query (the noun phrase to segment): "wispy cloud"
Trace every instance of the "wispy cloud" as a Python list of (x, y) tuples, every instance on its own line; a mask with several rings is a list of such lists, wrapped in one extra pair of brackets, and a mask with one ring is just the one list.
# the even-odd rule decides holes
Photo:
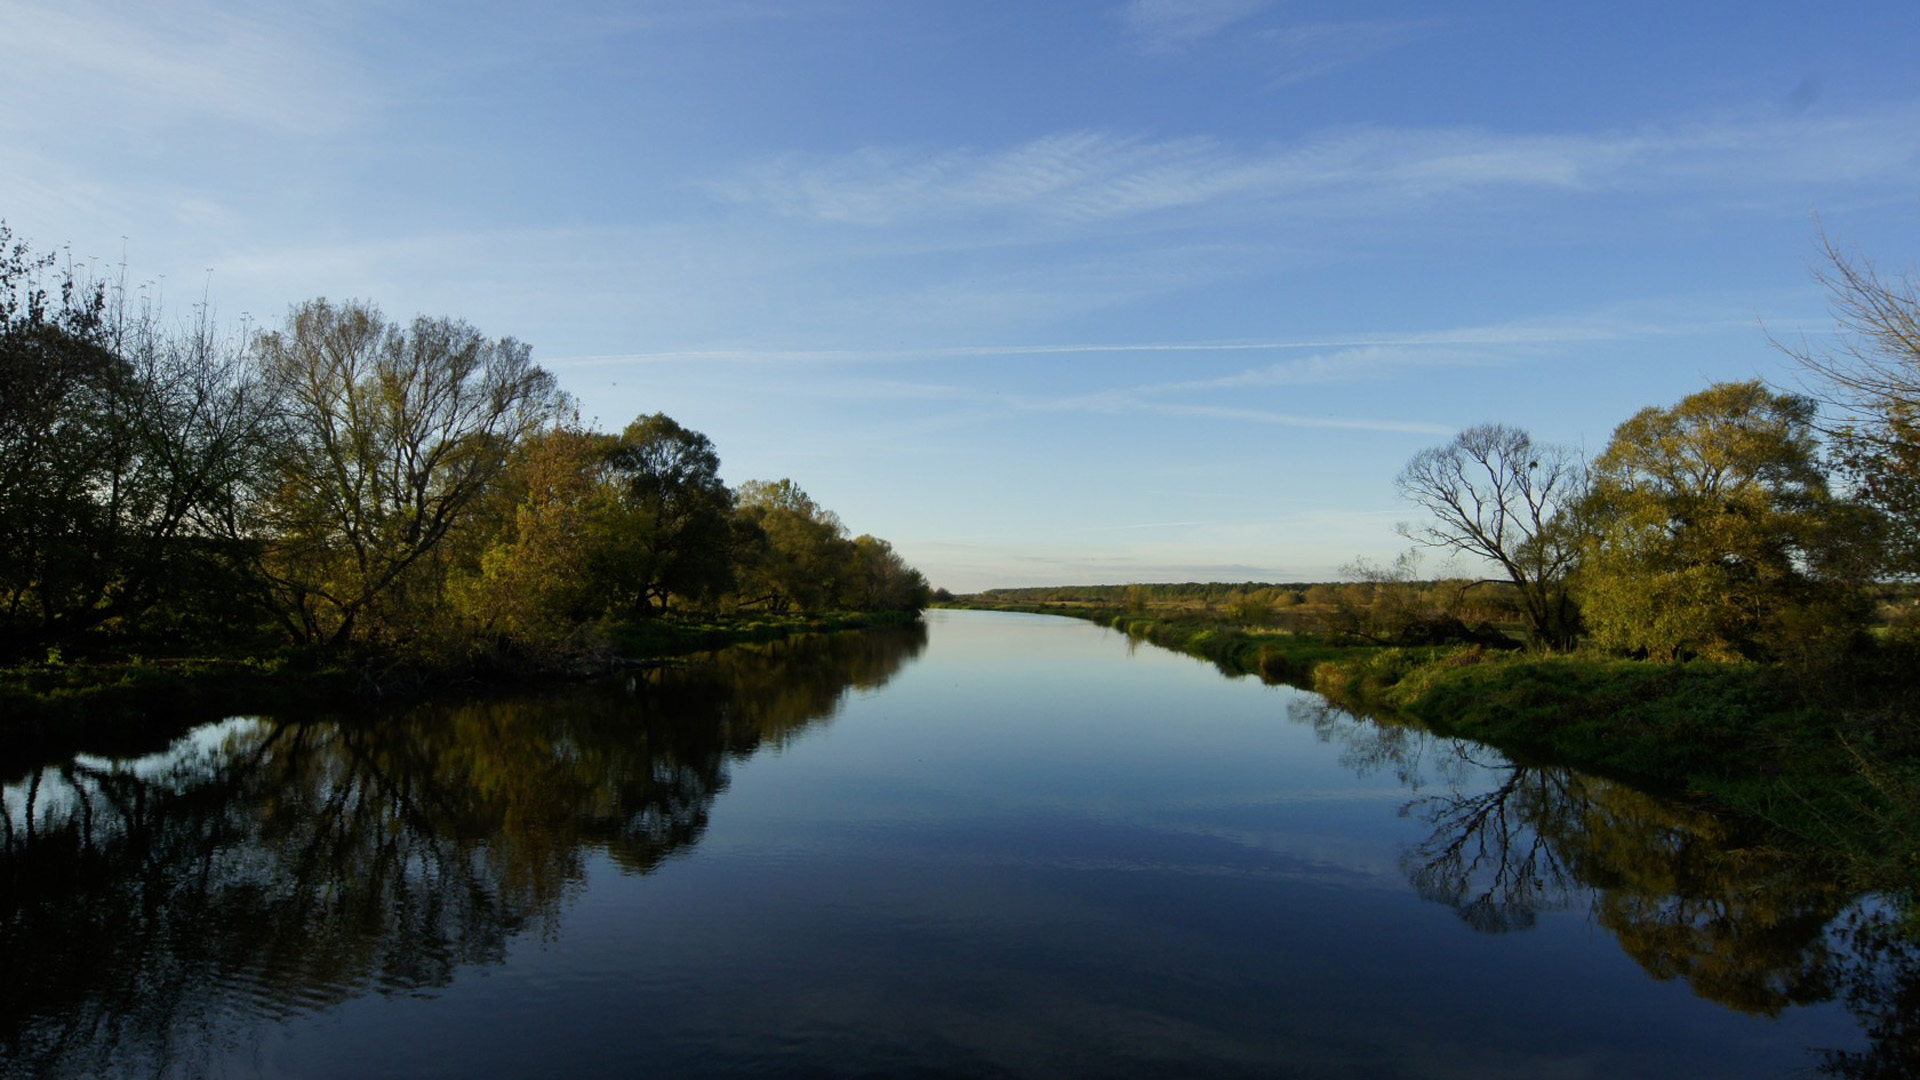
[(1027, 357), (1170, 355), (1216, 355), (1311, 352), (1317, 355), (1282, 361), (1215, 378), (1157, 385), (1156, 390), (1223, 388), (1250, 385), (1288, 385), (1368, 378), (1382, 369), (1438, 363), (1478, 364), (1499, 351), (1712, 333), (1752, 325), (1751, 314), (1711, 310), (1672, 317), (1611, 307), (1601, 310), (1473, 326), (1435, 328), (1398, 333), (1368, 332), (1345, 336), (1294, 339), (1080, 343), (996, 343), (937, 347), (909, 346), (881, 349), (835, 348), (753, 348), (673, 350), (549, 358), (542, 361), (558, 368), (653, 364), (862, 365)]
[(1644, 190), (1703, 193), (1715, 199), (1784, 191), (1810, 183), (1909, 183), (1920, 168), (1920, 108), (1909, 105), (1853, 115), (1768, 114), (1704, 119), (1618, 131), (1560, 134), (1516, 133), (1469, 129), (1355, 129), (1285, 146), (1245, 147), (1201, 137), (1159, 140), (1100, 131), (1062, 132), (996, 150), (869, 147), (846, 155), (787, 155), (758, 164), (711, 188), (723, 200), (765, 207), (783, 216), (826, 223), (884, 226), (919, 220), (977, 221), (1004, 218), (1025, 223), (1100, 224), (1174, 209), (1238, 203), (1277, 213), (1318, 218), (1413, 213), (1434, 202), (1518, 189), (1580, 194)]
[(1229, 27), (1253, 17), (1271, 4), (1272, 0), (1132, 0), (1120, 9), (1119, 16), (1130, 38), (1136, 46), (1146, 51), (1163, 51), (1179, 49), (1217, 34)]
[(1451, 435), (1457, 430), (1457, 425), (1433, 422), (1345, 416), (1317, 416), (1242, 408), (1161, 403), (1154, 403), (1144, 406), (1149, 411), (1170, 415), (1240, 421), (1292, 428), (1338, 430), (1355, 430), (1410, 434)]
[(786, 216), (838, 223), (886, 225), (908, 218), (1034, 212), (1065, 219), (1098, 219), (1203, 201), (1246, 184), (1238, 175), (1245, 167), (1213, 140), (1198, 138), (1158, 142), (1097, 132), (1066, 132), (1043, 137), (1000, 151), (867, 148), (845, 156), (787, 155), (762, 164), (713, 187), (716, 194), (734, 202), (763, 204)]
[(19, 0), (0, 6), (0, 41), (6, 41), (6, 62), (0, 65), (0, 90), (16, 107), (13, 119), (138, 126), (186, 124), (214, 117), (278, 131), (311, 131), (336, 127), (364, 104), (370, 79), (366, 72), (349, 72), (325, 47), (321, 16), (298, 8), (263, 5), (226, 6), (202, 2), (161, 5), (122, 5), (79, 0)]
[(1303, 24), (1262, 30), (1255, 36), (1259, 46), (1267, 51), (1274, 88), (1308, 81), (1430, 36), (1442, 29), (1441, 19), (1422, 19)]
[(1270, 0), (1133, 0), (1121, 8), (1118, 15), (1131, 45), (1148, 55), (1183, 55), (1228, 37), (1255, 66), (1267, 70), (1270, 90), (1322, 76), (1433, 35), (1445, 25), (1443, 19), (1358, 20), (1287, 24)]
[(1488, 350), (1400, 343), (1383, 343), (1319, 352), (1221, 376), (1161, 384), (1151, 389), (1160, 392), (1193, 392), (1314, 385), (1378, 380), (1393, 377), (1414, 368), (1459, 367), (1497, 363), (1498, 353)]
[(1240, 407), (1207, 405), (1160, 400), (1167, 392), (1154, 386), (1057, 396), (1005, 396), (1005, 406), (1020, 412), (1047, 413), (1143, 414), (1241, 422), (1292, 428), (1327, 430), (1354, 430), (1422, 434), (1451, 434), (1456, 428), (1448, 424), (1387, 418), (1301, 414)]

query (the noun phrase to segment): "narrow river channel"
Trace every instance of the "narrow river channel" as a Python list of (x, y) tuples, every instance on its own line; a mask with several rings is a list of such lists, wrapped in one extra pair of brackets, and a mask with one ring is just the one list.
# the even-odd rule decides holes
[(729, 650), (707, 662), (525, 697), (419, 707), (391, 715), (240, 718), (185, 734), (163, 753), (8, 766), (0, 914), (0, 1076), (525, 1077), (661, 1076), (1690, 1078), (1893, 1074), (1913, 1051), (1920, 956), (1876, 909), (1699, 812), (1563, 768), (1513, 763), (1491, 749), (1345, 716), (1309, 693), (1239, 678), (1083, 622), (1038, 616), (930, 611), (923, 626)]

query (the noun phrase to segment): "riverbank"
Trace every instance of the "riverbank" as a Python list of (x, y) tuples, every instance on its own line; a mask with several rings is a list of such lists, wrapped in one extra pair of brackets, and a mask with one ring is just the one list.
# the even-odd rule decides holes
[(1577, 653), (1501, 655), (1470, 648), (1427, 650), (1390, 649), (1328, 661), (1315, 667), (1310, 687), (1351, 712), (1411, 719), (1437, 732), (1486, 742), (1510, 754), (1534, 755), (1632, 781), (1639, 785), (1698, 798), (1768, 823), (1783, 840), (1811, 843), (1840, 861), (1862, 888), (1920, 893), (1920, 739), (1907, 648), (1886, 645), (1878, 653), (1816, 674), (1752, 663), (1659, 663)]
[(167, 729), (233, 714), (405, 699), (448, 690), (510, 689), (658, 663), (735, 644), (773, 641), (802, 635), (907, 624), (920, 618), (915, 611), (685, 617), (677, 616), (610, 624), (577, 645), (537, 655), (503, 649), (449, 659), (414, 653), (353, 652), (291, 647), (238, 656), (64, 658), (54, 653), (44, 661), (0, 669), (0, 755), (39, 746), (144, 746), (150, 729)]
[(1338, 643), (1314, 636), (1240, 625), (1217, 616), (1140, 613), (1079, 603), (1021, 604), (963, 601), (950, 606), (1071, 616), (1113, 627), (1132, 637), (1211, 661), (1228, 675), (1252, 675), (1313, 690), (1351, 712), (1486, 743), (1513, 757), (1567, 765), (1764, 822), (1779, 843), (1815, 849), (1860, 888), (1920, 896), (1920, 724), (1920, 694), (1910, 673), (1920, 666), (1908, 647), (1889, 644), (1867, 657), (1815, 674), (1762, 664), (1639, 661), (1582, 653), (1505, 652), (1473, 646), (1391, 647)]

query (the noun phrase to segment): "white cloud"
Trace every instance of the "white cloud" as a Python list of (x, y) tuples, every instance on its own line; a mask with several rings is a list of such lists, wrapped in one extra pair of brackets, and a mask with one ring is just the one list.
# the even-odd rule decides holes
[(1020, 412), (1121, 414), (1138, 413), (1243, 422), (1302, 429), (1371, 431), (1410, 434), (1451, 434), (1456, 427), (1432, 422), (1395, 419), (1286, 413), (1251, 408), (1189, 404), (1154, 400), (1155, 387), (1135, 390), (1114, 389), (1075, 395), (1048, 397), (1008, 397), (1005, 404)]
[(131, 6), (76, 0), (25, 0), (0, 5), (0, 41), (7, 42), (5, 63), (0, 65), (0, 89), (10, 102), (8, 127), (29, 124), (88, 124), (135, 129), (200, 122), (213, 117), (284, 132), (322, 131), (342, 125), (364, 104), (368, 79), (328, 53), (318, 16), (305, 8), (274, 5), (221, 6), (210, 2)]
[(1360, 62), (1378, 54), (1430, 36), (1441, 28), (1438, 19), (1307, 24), (1262, 30), (1255, 39), (1266, 52), (1275, 88), (1300, 83)]
[(1437, 328), (1396, 333), (1362, 332), (1343, 337), (1261, 340), (1047, 343), (999, 343), (935, 347), (904, 345), (885, 349), (841, 348), (751, 348), (676, 350), (558, 358), (545, 362), (562, 367), (652, 364), (864, 365), (943, 362), (1016, 357), (1104, 356), (1205, 354), (1226, 355), (1308, 351), (1316, 355), (1281, 361), (1214, 378), (1143, 387), (1154, 392), (1353, 381), (1412, 366), (1481, 365), (1505, 352), (1575, 344), (1695, 335), (1753, 326), (1752, 314), (1719, 298), (1663, 298), (1655, 304), (1611, 305), (1602, 309), (1473, 326)]
[(1412, 368), (1469, 366), (1497, 362), (1493, 352), (1411, 343), (1407, 344), (1371, 344), (1358, 347), (1319, 352), (1223, 376), (1163, 384), (1150, 389), (1159, 392), (1191, 392), (1285, 386), (1322, 385), (1389, 378)]
[(1147, 54), (1186, 54), (1231, 33), (1242, 54), (1251, 54), (1256, 67), (1265, 67), (1269, 73), (1269, 88), (1276, 89), (1313, 79), (1434, 34), (1444, 25), (1441, 19), (1366, 20), (1293, 24), (1282, 24), (1266, 14), (1272, 0), (1133, 0), (1120, 10), (1120, 19), (1133, 46)]
[(712, 188), (724, 200), (762, 206), (784, 216), (823, 223), (888, 226), (917, 221), (1013, 220), (1028, 228), (1048, 222), (1067, 230), (1185, 208), (1240, 205), (1297, 217), (1360, 217), (1416, 213), (1436, 200), (1467, 198), (1515, 189), (1578, 193), (1662, 189), (1720, 199), (1788, 191), (1804, 185), (1910, 183), (1920, 168), (1920, 108), (1906, 106), (1850, 116), (1770, 114), (1652, 125), (1636, 130), (1565, 134), (1509, 133), (1465, 128), (1352, 130), (1289, 146), (1244, 147), (1201, 136), (1159, 141), (1095, 130), (1057, 133), (996, 150), (869, 147), (846, 155), (786, 155), (753, 167)]
[(1212, 36), (1233, 25), (1249, 19), (1271, 4), (1271, 0), (1132, 0), (1120, 10), (1120, 18), (1129, 35), (1138, 47), (1150, 51), (1177, 49)]

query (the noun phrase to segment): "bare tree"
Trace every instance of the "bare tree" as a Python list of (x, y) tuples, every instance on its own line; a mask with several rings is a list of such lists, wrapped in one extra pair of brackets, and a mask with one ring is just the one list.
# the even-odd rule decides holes
[(1841, 333), (1841, 342), (1832, 350), (1781, 344), (1781, 348), (1826, 386), (1820, 400), (1842, 408), (1858, 424), (1873, 426), (1892, 409), (1911, 410), (1920, 406), (1920, 280), (1909, 274), (1883, 277), (1871, 261), (1850, 256), (1823, 232), (1820, 246), (1825, 265), (1815, 270), (1814, 277), (1828, 291), (1831, 310)]
[(1587, 467), (1578, 453), (1569, 447), (1535, 443), (1526, 431), (1498, 424), (1483, 424), (1461, 431), (1450, 443), (1424, 450), (1411, 459), (1395, 481), (1400, 494), (1432, 514), (1428, 523), (1400, 525), (1402, 535), (1423, 546), (1462, 553), (1497, 564), (1518, 591), (1534, 642), (1557, 648), (1571, 644), (1577, 632), (1578, 613), (1568, 591), (1568, 576), (1579, 556), (1580, 538), (1573, 510), (1587, 490)]
[(1888, 570), (1906, 576), (1920, 575), (1920, 281), (1911, 274), (1884, 277), (1870, 261), (1850, 256), (1823, 233), (1820, 240), (1825, 265), (1814, 276), (1827, 290), (1840, 337), (1830, 348), (1776, 343), (1818, 384), (1810, 388), (1839, 422), (1828, 429), (1832, 458), (1849, 480), (1861, 502), (1883, 515), (1890, 526), (1884, 535)]

